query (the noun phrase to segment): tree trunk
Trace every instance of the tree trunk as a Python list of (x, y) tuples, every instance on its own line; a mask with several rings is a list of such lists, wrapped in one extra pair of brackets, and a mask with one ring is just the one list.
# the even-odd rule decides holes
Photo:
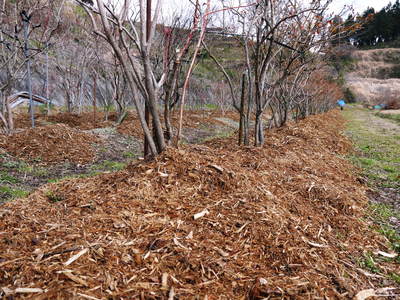
[(79, 106), (78, 113), (80, 114), (82, 113), (83, 101), (83, 97), (84, 81), (83, 77), (82, 75), (81, 84), (79, 86)]
[(67, 112), (70, 113), (72, 112), (72, 104), (71, 95), (68, 91), (66, 94), (67, 96), (67, 100), (66, 98), (67, 102)]
[(117, 120), (116, 124), (119, 125), (123, 123), (123, 122), (126, 118), (128, 114), (127, 111), (122, 111), (124, 112), (121, 112)]
[(246, 117), (245, 112), (246, 87), (246, 76), (247, 75), (243, 74), (242, 79), (241, 96), (240, 109), (239, 114), (240, 112), (239, 134), (239, 139), (238, 144), (240, 145), (244, 144), (245, 136)]
[[(8, 122), (7, 122), (5, 117), (4, 116), (0, 110), (0, 119), (2, 122), (4, 126), (4, 130), (5, 134), (9, 134), (8, 126)], [(3, 131), (0, 131), (0, 133), (1, 132)], [(0, 128), (1, 129), (1, 125)]]
[[(152, 0), (147, 0), (146, 11), (146, 41), (149, 42), (149, 38), (151, 29), (151, 23), (152, 11), (151, 13)], [(150, 127), (151, 121), (151, 114), (149, 106), (149, 105), (146, 100), (144, 104), (145, 110), (145, 118), (147, 125), (150, 129), (151, 131), (151, 125)], [(145, 135), (144, 142), (144, 157), (148, 157), (151, 153), (148, 139)], [(157, 150), (159, 148), (158, 144), (156, 141)], [(153, 136), (155, 136), (154, 131), (155, 130), (153, 127)]]
[[(144, 105), (145, 111), (145, 119), (146, 123), (150, 130), (151, 130), (151, 125), (150, 127), (151, 121), (150, 123), (151, 116), (150, 111), (146, 100)], [(151, 152), (149, 144), (149, 140), (145, 135), (144, 140), (144, 156), (145, 158), (149, 156), (151, 153)]]
[(32, 99), (32, 89), (31, 66), (29, 46), (29, 19), (23, 19), (24, 29), (24, 54), (26, 59), (27, 73), (27, 89), (29, 93), (29, 101), (30, 99), (29, 105), (31, 120), (32, 128), (36, 127), (35, 126), (35, 115), (34, 103)]
[(12, 134), (13, 130), (14, 130), (14, 126), (12, 110), (10, 105), (9, 100), (8, 102), (6, 98), (6, 104), (8, 127), (8, 133), (11, 134)]
[(9, 128), (9, 124), (7, 116), (8, 111), (7, 106), (7, 98), (5, 93), (6, 93), (5, 91), (1, 91), (1, 95), (2, 99), (1, 103), (2, 105), (0, 112), (0, 119), (2, 122), (4, 126), (4, 131), (7, 135), (8, 134), (10, 133)]
[(252, 82), (251, 77), (248, 73), (247, 76), (247, 80), (248, 80), (247, 84), (248, 88), (247, 97), (247, 108), (245, 121), (244, 140), (244, 145), (249, 146), (250, 144), (249, 136), (250, 126), (250, 117), (252, 106), (253, 97), (252, 90)]
[(145, 83), (146, 88), (147, 92), (147, 96), (146, 103), (151, 114), (153, 121), (154, 136), (154, 140), (156, 144), (158, 153), (161, 153), (166, 147), (163, 130), (158, 113), (157, 105), (156, 100), (157, 99), (156, 90), (152, 81), (151, 75), (151, 71), (150, 67), (151, 63), (149, 57), (147, 53), (142, 53), (144, 63)]
[(255, 146), (261, 146), (263, 145), (265, 140), (264, 136), (263, 123), (262, 117), (262, 113), (258, 112), (257, 112), (256, 116), (255, 125)]
[(248, 146), (250, 144), (249, 137), (249, 132), (250, 122), (249, 115), (246, 114), (245, 117), (244, 122), (245, 120), (244, 125), (244, 135), (243, 137), (244, 145)]
[(174, 91), (177, 85), (178, 74), (179, 74), (180, 61), (176, 60), (174, 64), (172, 72), (168, 78), (165, 87), (164, 110), (164, 121), (166, 133), (166, 138), (169, 145), (172, 141), (173, 135), (170, 117), (171, 108), (174, 101), (171, 99), (174, 93)]
[(49, 63), (48, 48), (49, 46), (47, 42), (46, 44), (46, 76), (45, 87), (46, 91), (47, 107), (47, 115), (50, 115), (51, 105), (50, 106), (49, 93)]
[(97, 84), (97, 75), (94, 75), (93, 78), (93, 96), (92, 94), (93, 102), (93, 124), (96, 124), (96, 100), (97, 94), (96, 96)]
[(103, 2), (101, 0), (97, 0), (97, 2), (100, 13), (103, 26), (107, 39), (111, 45), (123, 70), (125, 75), (128, 82), (129, 87), (133, 95), (134, 102), (139, 118), (143, 131), (145, 137), (148, 141), (150, 150), (153, 155), (157, 155), (158, 154), (156, 145), (150, 131), (145, 119), (144, 113), (140, 102), (136, 84), (132, 73), (132, 69), (128, 65), (126, 60), (121, 50), (108, 27), (109, 26)]
[(172, 140), (173, 133), (172, 132), (172, 128), (170, 120), (170, 107), (169, 100), (165, 99), (164, 108), (164, 120), (166, 136), (165, 137), (168, 144), (170, 144)]

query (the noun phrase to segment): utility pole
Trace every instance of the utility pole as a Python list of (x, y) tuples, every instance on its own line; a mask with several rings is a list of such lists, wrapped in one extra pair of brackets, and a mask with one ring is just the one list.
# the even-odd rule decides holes
[(29, 94), (29, 103), (31, 119), (32, 127), (33, 128), (35, 127), (34, 106), (32, 96), (31, 72), (30, 60), (29, 45), (29, 28), (31, 16), (28, 16), (25, 10), (23, 10), (20, 14), (23, 22), (24, 32), (24, 55), (27, 61), (27, 87)]

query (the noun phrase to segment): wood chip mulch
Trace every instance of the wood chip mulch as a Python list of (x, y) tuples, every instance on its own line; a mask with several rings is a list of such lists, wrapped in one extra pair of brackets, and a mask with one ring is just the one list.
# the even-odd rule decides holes
[[(350, 150), (351, 144), (341, 134), (343, 121), (336, 111), (268, 132), (264, 148), (238, 147), (233, 139), (223, 139), (206, 144), (167, 150), (154, 161), (131, 164), (125, 170), (84, 179), (73, 179), (45, 186), (28, 197), (0, 206), (0, 295), (23, 299), (352, 299), (360, 290), (372, 288), (382, 284), (382, 279), (359, 268), (358, 262), (365, 252), (390, 251), (386, 240), (374, 232), (363, 218), (366, 204), (365, 187), (358, 182), (354, 168), (341, 155)], [(388, 273), (396, 271), (396, 266), (387, 261), (382, 267)]]
[(46, 121), (54, 123), (60, 123), (65, 124), (73, 128), (78, 128), (82, 130), (88, 130), (98, 128), (111, 127), (116, 119), (117, 114), (113, 112), (109, 114), (108, 121), (105, 121), (105, 114), (102, 112), (96, 112), (96, 120), (94, 123), (94, 117), (93, 112), (83, 112), (80, 114), (78, 114), (63, 112), (52, 115), (44, 117)]
[[(215, 118), (217, 118), (225, 115), (218, 111), (185, 111), (183, 121), (183, 128), (199, 128), (203, 126), (217, 125), (222, 126), (226, 126), (226, 124)], [(139, 138), (143, 136), (143, 131), (139, 120), (135, 115), (129, 114), (125, 121), (117, 127), (117, 131), (122, 134), (127, 135), (133, 136)], [(179, 125), (179, 111), (174, 111), (171, 115), (171, 124), (174, 130), (175, 131)], [(164, 120), (163, 116), (160, 116), (160, 120), (164, 126)], [(234, 112), (230, 112), (230, 116), (234, 116), (238, 114)]]
[(100, 142), (99, 138), (93, 135), (82, 132), (80, 130), (71, 128), (63, 124), (52, 125), (24, 130), (9, 136), (0, 136), (0, 147), (14, 156), (27, 161), (31, 161), (40, 163), (51, 164), (65, 162), (78, 163), (83, 164), (91, 162), (95, 157), (95, 152), (91, 144)]
[[(96, 114), (96, 118), (94, 121), (94, 116), (93, 112), (72, 113), (64, 112), (53, 112), (49, 115), (44, 114), (36, 113), (35, 118), (35, 126), (38, 127), (46, 126), (50, 124), (64, 124), (68, 126), (73, 128), (77, 128), (83, 130), (89, 130), (97, 128), (102, 128), (109, 127), (113, 125), (117, 118), (117, 114), (114, 112), (109, 113), (108, 121), (105, 121), (105, 116), (104, 112), (98, 111)], [(14, 116), (15, 129), (27, 129), (31, 128), (31, 122), (30, 115), (25, 113), (16, 113)]]

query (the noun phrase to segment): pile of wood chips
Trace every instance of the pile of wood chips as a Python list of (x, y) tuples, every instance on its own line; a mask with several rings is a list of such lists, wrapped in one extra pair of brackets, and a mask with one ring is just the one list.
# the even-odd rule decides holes
[[(97, 112), (95, 120), (93, 112), (82, 112), (81, 114), (64, 112), (60, 112), (54, 113), (54, 112), (48, 116), (45, 114), (35, 114), (35, 126), (40, 127), (45, 126), (51, 124), (57, 124), (61, 123), (73, 128), (78, 128), (82, 130), (88, 130), (96, 128), (100, 128), (109, 127), (113, 125), (113, 121), (116, 121), (117, 117), (117, 114), (113, 112), (109, 114), (108, 121), (105, 121), (105, 116), (104, 112)], [(30, 115), (25, 113), (18, 113), (14, 115), (15, 129), (27, 129), (31, 128), (31, 122)]]
[(130, 113), (123, 123), (117, 126), (117, 132), (121, 134), (132, 136), (138, 138), (144, 137), (143, 136), (143, 130), (140, 123), (139, 119), (135, 118), (132, 118), (131, 114)]
[(64, 112), (44, 117), (48, 122), (65, 124), (73, 128), (78, 128), (82, 130), (88, 130), (96, 128), (100, 128), (109, 127), (113, 125), (113, 121), (115, 121), (116, 117), (116, 113), (111, 113), (109, 117), (108, 121), (105, 121), (105, 116), (103, 112), (97, 112), (95, 120), (93, 112), (85, 112), (78, 114)]
[(66, 162), (83, 164), (91, 162), (95, 157), (95, 152), (92, 146), (95, 143), (99, 143), (100, 139), (93, 135), (82, 132), (63, 124), (58, 124), (41, 127), (33, 128), (18, 132), (10, 136), (0, 136), (0, 148), (2, 148), (14, 156), (24, 160), (47, 164)]
[[(132, 164), (125, 170), (85, 179), (73, 179), (45, 186), (27, 198), (8, 203), (0, 207), (0, 294), (26, 299), (340, 299), (350, 299), (362, 290), (373, 288), (383, 283), (380, 278), (361, 269), (357, 262), (365, 252), (390, 252), (386, 239), (374, 233), (363, 219), (366, 203), (365, 189), (357, 180), (351, 164), (339, 155), (350, 149), (350, 144), (340, 133), (343, 121), (337, 112), (330, 112), (288, 126), (280, 130), (268, 131), (264, 148), (238, 147), (233, 139), (224, 139), (197, 146), (186, 146), (179, 149), (168, 149), (154, 161)], [(396, 266), (389, 262), (380, 266), (388, 273), (395, 272)]]
[[(217, 118), (223, 116), (221, 112), (217, 111), (185, 111), (183, 119), (183, 128), (199, 128), (203, 126), (218, 125), (223, 126), (227, 125), (223, 122), (219, 121)], [(143, 131), (139, 120), (136, 115), (130, 114), (123, 123), (118, 126), (117, 129), (118, 132), (125, 135), (130, 135), (138, 138), (143, 137)], [(171, 116), (171, 124), (175, 133), (179, 125), (179, 111), (174, 111)], [(163, 116), (160, 116), (160, 120), (164, 126), (164, 120)], [(229, 116), (238, 115), (233, 112), (230, 112)]]

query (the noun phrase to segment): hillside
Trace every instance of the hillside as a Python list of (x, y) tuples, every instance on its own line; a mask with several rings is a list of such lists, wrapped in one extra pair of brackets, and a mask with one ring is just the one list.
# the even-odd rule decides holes
[(346, 84), (356, 97), (357, 101), (373, 105), (376, 104), (386, 103), (393, 100), (399, 103), (400, 99), (400, 49), (390, 48), (385, 49), (359, 50), (353, 52), (351, 56), (352, 65), (349, 73), (347, 73), (345, 78)]

